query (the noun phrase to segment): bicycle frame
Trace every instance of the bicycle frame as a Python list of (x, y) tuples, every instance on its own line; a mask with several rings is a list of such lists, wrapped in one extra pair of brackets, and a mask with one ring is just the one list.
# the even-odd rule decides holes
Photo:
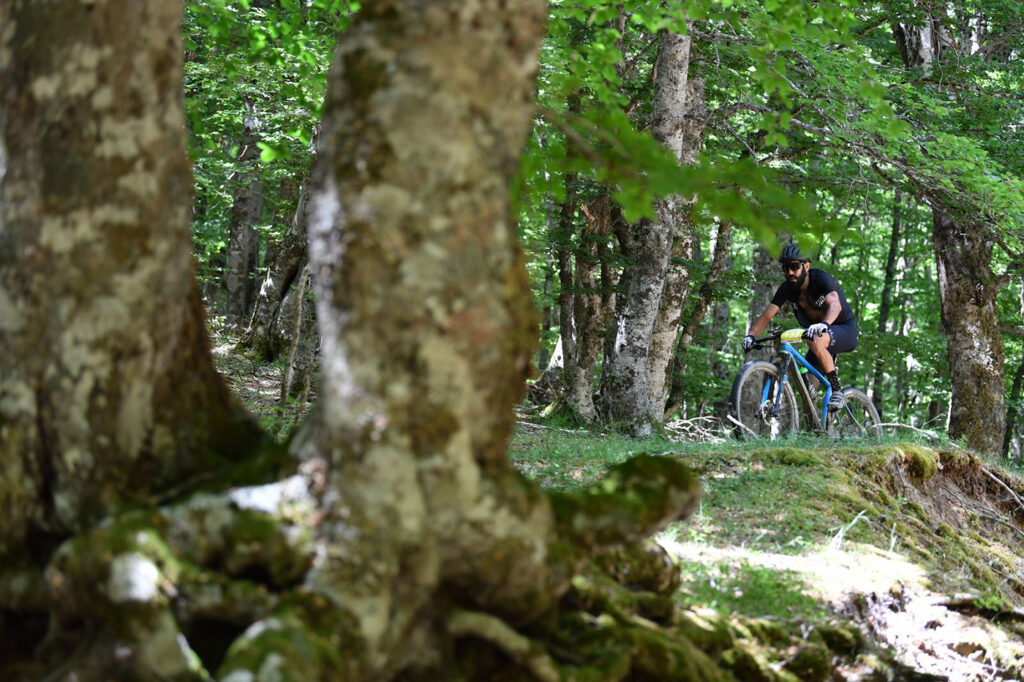
[[(810, 407), (805, 411), (813, 418), (815, 427), (820, 431), (824, 431), (827, 425), (828, 409), (828, 403), (832, 394), (832, 389), (830, 383), (824, 375), (817, 369), (788, 341), (782, 340), (780, 344), (779, 352), (785, 356), (780, 367), (781, 384), (785, 384), (789, 378), (791, 369), (795, 377), (801, 377), (794, 360), (804, 367), (816, 377), (825, 388), (825, 392), (820, 417), (813, 410), (814, 402), (809, 393), (805, 381), (801, 379), (790, 383), (797, 387), (806, 406)], [(774, 408), (777, 414), (781, 406), (782, 390), (775, 391)], [(767, 401), (773, 386), (769, 383), (763, 388), (762, 402)], [(760, 341), (783, 339), (783, 332), (778, 332)]]

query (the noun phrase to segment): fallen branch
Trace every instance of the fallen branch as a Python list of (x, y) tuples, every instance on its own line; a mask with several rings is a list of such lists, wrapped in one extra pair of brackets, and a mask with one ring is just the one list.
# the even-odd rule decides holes
[(921, 429), (906, 424), (891, 422), (881, 423), (877, 425), (878, 428), (887, 427), (899, 427), (911, 430), (936, 440), (943, 440), (943, 438), (934, 432)]
[(1024, 510), (1024, 503), (1014, 490), (1011, 489), (1007, 484), (984, 467), (979, 468), (982, 473), (989, 477), (1010, 494), (1020, 507), (1023, 512)]
[(727, 415), (728, 419), (733, 423), (739, 426), (748, 432), (755, 437), (759, 436), (754, 431), (747, 426), (731, 415)]

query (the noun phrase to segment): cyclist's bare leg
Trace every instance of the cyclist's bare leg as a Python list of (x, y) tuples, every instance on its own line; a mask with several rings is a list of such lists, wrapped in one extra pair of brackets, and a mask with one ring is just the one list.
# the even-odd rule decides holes
[(819, 362), (822, 370), (822, 373), (826, 375), (835, 369), (835, 364), (833, 359), (828, 350), (828, 346), (832, 338), (827, 335), (822, 335), (809, 340), (809, 344), (812, 351)]

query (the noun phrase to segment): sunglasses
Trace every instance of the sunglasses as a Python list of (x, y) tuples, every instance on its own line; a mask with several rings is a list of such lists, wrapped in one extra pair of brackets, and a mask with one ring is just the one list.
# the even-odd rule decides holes
[(803, 264), (803, 261), (793, 261), (782, 265), (783, 272), (796, 272), (800, 270)]

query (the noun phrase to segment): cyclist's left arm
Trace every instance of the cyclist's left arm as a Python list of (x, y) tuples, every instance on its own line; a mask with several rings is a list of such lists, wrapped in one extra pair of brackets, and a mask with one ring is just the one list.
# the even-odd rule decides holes
[(825, 310), (822, 321), (831, 326), (842, 315), (842, 306), (837, 291), (831, 291), (825, 295)]

